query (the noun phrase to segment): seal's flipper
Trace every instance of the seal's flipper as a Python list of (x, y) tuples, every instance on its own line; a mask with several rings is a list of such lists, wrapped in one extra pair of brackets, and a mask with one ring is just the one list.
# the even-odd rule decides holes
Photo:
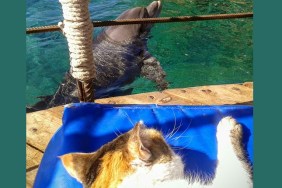
[(146, 57), (143, 62), (143, 65), (141, 69), (141, 76), (143, 76), (148, 79), (156, 83), (158, 88), (158, 89), (163, 90), (168, 88), (169, 83), (165, 80), (166, 74), (162, 67), (161, 66), (159, 61), (148, 52), (146, 52)]

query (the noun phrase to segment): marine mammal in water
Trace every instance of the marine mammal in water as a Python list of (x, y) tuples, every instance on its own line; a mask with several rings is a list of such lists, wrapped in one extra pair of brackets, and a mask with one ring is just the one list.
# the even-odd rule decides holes
[[(166, 75), (159, 62), (159, 61), (148, 52), (147, 41), (153, 24), (147, 23), (145, 24), (138, 24), (115, 26), (111, 26), (104, 29), (94, 41), (93, 50), (94, 60), (96, 72), (93, 82), (95, 90), (94, 93), (96, 99), (104, 97), (114, 96), (131, 93), (131, 88), (124, 90), (120, 88), (131, 83), (139, 76), (142, 76), (156, 83), (157, 87), (162, 90), (168, 88), (168, 83), (165, 79)], [(67, 72), (63, 81), (60, 85), (54, 95), (39, 97), (42, 100), (31, 107), (27, 107), (27, 112), (45, 109), (56, 106), (74, 102), (78, 102), (76, 87), (76, 82), (69, 72)], [(130, 9), (122, 13), (117, 19), (149, 18), (158, 17), (162, 9), (162, 5), (160, 1), (154, 1), (146, 7), (138, 7)]]

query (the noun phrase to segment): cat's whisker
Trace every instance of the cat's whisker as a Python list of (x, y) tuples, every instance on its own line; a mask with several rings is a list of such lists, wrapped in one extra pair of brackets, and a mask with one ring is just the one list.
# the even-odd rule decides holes
[(119, 136), (117, 132), (116, 134), (115, 130), (114, 132), (117, 137)]
[(191, 135), (187, 136), (178, 136), (171, 139), (172, 140), (176, 141), (177, 140), (183, 138), (191, 138)]
[[(122, 133), (117, 128), (115, 128), (114, 132), (118, 136), (122, 135)], [(118, 131), (116, 132), (116, 131)], [(117, 133), (118, 132), (118, 133)]]
[(166, 134), (165, 138), (166, 138), (170, 137), (171, 133), (172, 135), (174, 131), (176, 126), (176, 117), (174, 112), (173, 110), (174, 118), (174, 123), (172, 131), (167, 134)]
[(190, 142), (186, 144), (181, 146), (171, 146), (171, 148), (176, 149), (180, 149), (178, 148), (185, 149), (192, 149), (189, 147), (191, 142)]
[(169, 138), (172, 138), (179, 130), (181, 126), (182, 128), (182, 121), (181, 121), (179, 126), (175, 129), (174, 133), (172, 135), (171, 134)]
[(175, 147), (170, 147), (174, 150), (181, 150), (186, 148), (181, 147), (177, 147), (173, 146)]
[(173, 131), (175, 129), (177, 122), (175, 112), (173, 110), (174, 118), (174, 122)]
[[(166, 139), (169, 139), (173, 137), (179, 130), (182, 125), (182, 120), (181, 118), (180, 125), (176, 127), (176, 117), (175, 117), (175, 121), (173, 129), (170, 133), (165, 136)], [(175, 116), (175, 114), (173, 115)]]
[(125, 112), (123, 112), (123, 113), (129, 121), (133, 127), (135, 125), (129, 115)]
[(172, 138), (179, 130), (182, 125), (180, 124), (178, 127), (174, 127), (172, 131), (167, 135), (166, 136), (165, 138), (168, 139)]
[(189, 147), (188, 146), (190, 144), (186, 144), (188, 145), (186, 146), (179, 147), (175, 146), (171, 147), (173, 150), (177, 151), (187, 149), (193, 149)]
[(192, 138), (188, 141), (187, 140), (187, 144), (185, 144), (185, 145), (180, 147), (178, 146), (171, 146), (172, 149), (180, 150), (187, 149), (193, 149), (190, 147), (189, 146), (191, 143), (193, 139), (193, 137), (189, 136), (186, 137)]
[[(187, 133), (185, 132), (189, 129), (192, 122), (192, 119), (189, 124), (183, 132), (182, 130), (182, 132), (177, 138), (176, 136), (176, 140), (180, 137), (185, 133)], [(173, 140), (175, 140), (174, 138)]]

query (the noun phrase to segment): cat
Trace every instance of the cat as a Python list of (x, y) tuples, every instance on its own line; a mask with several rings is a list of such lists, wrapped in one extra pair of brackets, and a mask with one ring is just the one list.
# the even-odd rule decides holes
[(195, 174), (184, 174), (184, 164), (181, 157), (173, 151), (171, 147), (166, 142), (161, 132), (155, 129), (146, 127), (142, 121), (138, 122), (131, 130), (119, 136), (96, 151), (92, 153), (71, 153), (60, 156), (63, 165), (69, 174), (80, 182), (86, 188), (144, 188), (163, 188), (167, 187), (188, 188), (198, 188), (202, 187), (213, 188), (245, 188), (253, 187), (252, 176), (252, 167), (248, 160), (242, 141), (243, 135), (243, 130), (241, 125), (233, 118), (229, 116), (221, 119), (217, 126), (217, 130), (216, 134), (218, 151), (217, 155), (218, 161), (214, 178), (211, 183), (207, 184), (203, 183)]

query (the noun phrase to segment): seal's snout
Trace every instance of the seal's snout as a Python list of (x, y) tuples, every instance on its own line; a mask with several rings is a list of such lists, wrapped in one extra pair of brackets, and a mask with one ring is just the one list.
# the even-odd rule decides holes
[(146, 7), (147, 11), (148, 11), (149, 17), (153, 18), (154, 17), (158, 17), (160, 15), (162, 7), (161, 1), (153, 1), (151, 4)]
[[(146, 12), (142, 18), (155, 18), (159, 17), (160, 13), (161, 13), (162, 7), (161, 1), (154, 1), (145, 8)], [(141, 29), (140, 31), (145, 33), (149, 33), (151, 28), (153, 27), (153, 24), (148, 23), (146, 24), (142, 24)]]

